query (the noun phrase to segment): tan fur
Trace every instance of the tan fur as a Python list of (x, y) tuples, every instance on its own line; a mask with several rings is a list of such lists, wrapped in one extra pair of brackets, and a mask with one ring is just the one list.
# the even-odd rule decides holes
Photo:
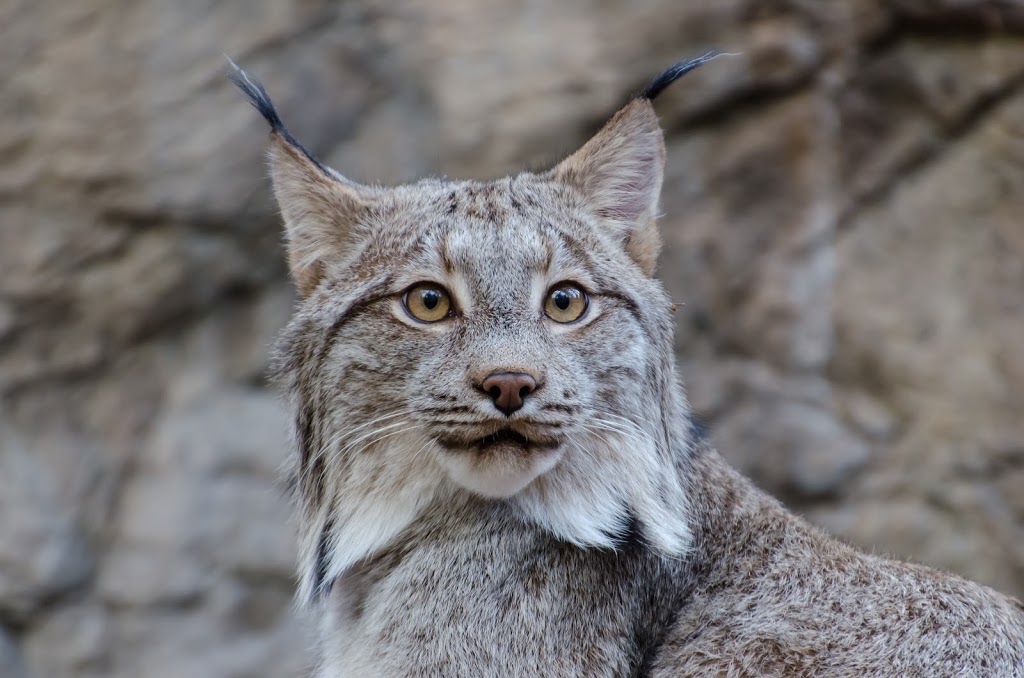
[[(860, 554), (805, 524), (728, 467), (696, 432), (675, 373), (669, 298), (652, 275), (659, 248), (655, 219), (664, 159), (663, 140), (650, 101), (635, 99), (583, 148), (551, 171), (484, 183), (431, 180), (385, 190), (357, 186), (316, 162), (286, 133), (262, 88), (241, 73), (235, 79), (275, 128), (271, 159), (275, 189), (286, 221), (291, 265), (303, 300), (279, 344), (279, 367), (295, 416), (297, 485), (301, 520), (301, 595), (321, 621), (319, 676), (559, 675), (653, 676), (1024, 676), (1024, 610), (1019, 602), (946, 573)], [(423, 280), (445, 286), (459, 312), (435, 325), (420, 324), (402, 309), (403, 292)], [(509, 418), (497, 410), (480, 382), (494, 371), (528, 373), (540, 385)], [(549, 288), (570, 280), (590, 292), (591, 308), (577, 324), (556, 324), (541, 311)], [(474, 442), (506, 428), (530, 442), (485, 447)]]

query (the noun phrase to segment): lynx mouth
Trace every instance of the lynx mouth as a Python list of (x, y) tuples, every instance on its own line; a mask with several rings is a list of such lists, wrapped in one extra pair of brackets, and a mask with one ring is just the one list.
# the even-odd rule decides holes
[(523, 435), (510, 429), (502, 429), (495, 433), (484, 437), (475, 442), (474, 446), (483, 449), (496, 445), (506, 443), (517, 444), (523, 446), (529, 445), (530, 441)]
[(437, 440), (442, 446), (450, 450), (472, 451), (481, 454), (485, 454), (500, 450), (513, 450), (528, 453), (535, 450), (549, 450), (557, 447), (561, 444), (559, 440), (546, 437), (532, 438), (510, 428), (502, 428), (495, 432), (476, 439), (460, 439), (452, 437), (441, 437)]

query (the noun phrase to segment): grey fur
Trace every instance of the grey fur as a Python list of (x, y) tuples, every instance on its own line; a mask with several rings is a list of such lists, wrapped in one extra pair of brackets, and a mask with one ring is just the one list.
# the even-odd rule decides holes
[[(663, 138), (648, 98), (629, 102), (586, 146), (552, 170), (484, 183), (427, 180), (391, 189), (361, 187), (321, 167), (273, 119), (271, 162), (275, 191), (285, 218), (291, 268), (303, 298), (278, 347), (278, 368), (295, 418), (297, 487), (301, 530), (301, 596), (320, 620), (318, 676), (569, 675), (604, 676), (750, 676), (1024, 675), (1024, 609), (1018, 601), (945, 573), (856, 553), (795, 517), (728, 467), (706, 441), (698, 439), (675, 371), (669, 298), (652, 275), (659, 245), (655, 219), (664, 163)], [(541, 385), (510, 418), (497, 411), (479, 384), (492, 371), (530, 372)], [(436, 324), (420, 324), (402, 309), (403, 293), (420, 280), (445, 285), (458, 313)], [(560, 326), (542, 314), (546, 290), (567, 279), (590, 291), (592, 308), (578, 323)], [(535, 441), (483, 449), (472, 442), (506, 427)], [(274, 110), (261, 86), (245, 87), (264, 112)]]

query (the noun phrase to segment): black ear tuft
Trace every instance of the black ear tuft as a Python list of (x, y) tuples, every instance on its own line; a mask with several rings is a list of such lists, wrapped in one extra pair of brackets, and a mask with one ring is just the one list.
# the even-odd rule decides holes
[(231, 59), (226, 57), (232, 69), (227, 75), (228, 80), (238, 87), (247, 97), (249, 101), (266, 120), (271, 128), (271, 132), (279, 135), (286, 142), (300, 152), (324, 174), (333, 178), (332, 173), (303, 146), (295, 139), (285, 127), (268, 94), (260, 82), (252, 78)]
[(227, 58), (232, 70), (227, 75), (228, 80), (238, 87), (248, 98), (250, 102), (268, 122), (273, 132), (282, 132), (285, 128), (267, 92), (261, 83), (253, 79), (231, 59)]
[(689, 60), (680, 61), (655, 78), (636, 98), (653, 100), (670, 85), (687, 73), (723, 54), (712, 51), (699, 57)]

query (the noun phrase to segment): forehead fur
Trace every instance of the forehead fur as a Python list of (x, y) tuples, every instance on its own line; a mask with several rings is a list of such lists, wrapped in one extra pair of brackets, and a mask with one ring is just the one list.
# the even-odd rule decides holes
[(574, 186), (540, 175), (524, 173), (517, 176), (486, 182), (428, 180), (388, 190), (366, 216), (365, 230), (369, 241), (360, 264), (371, 269), (406, 261), (435, 268), (440, 276), (489, 264), (501, 268), (516, 266), (532, 271), (557, 269), (574, 263), (587, 262), (607, 272), (625, 273), (630, 268), (628, 255), (598, 227), (583, 195)]

